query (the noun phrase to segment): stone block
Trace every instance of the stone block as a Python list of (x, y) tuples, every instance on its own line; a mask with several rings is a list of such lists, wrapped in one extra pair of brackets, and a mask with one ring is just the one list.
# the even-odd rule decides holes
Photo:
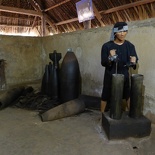
[(137, 118), (132, 118), (128, 116), (128, 112), (123, 112), (122, 115), (121, 119), (118, 120), (110, 118), (109, 112), (104, 112), (102, 115), (102, 126), (105, 131), (106, 135), (107, 135), (108, 139), (122, 139), (130, 137), (136, 137), (140, 138), (142, 137), (149, 136), (151, 132), (151, 121), (149, 119), (142, 115), (141, 117)]

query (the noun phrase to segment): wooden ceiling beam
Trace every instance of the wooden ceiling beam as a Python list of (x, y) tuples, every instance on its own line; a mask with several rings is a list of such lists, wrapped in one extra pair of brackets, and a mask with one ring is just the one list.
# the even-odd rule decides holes
[[(37, 2), (32, 0), (29, 0), (29, 1), (34, 8), (35, 9), (42, 14), (43, 17), (43, 11), (40, 10), (41, 8)], [(51, 21), (50, 17), (44, 12), (44, 17), (47, 22), (51, 27), (55, 29), (55, 28), (52, 22)]]
[(44, 0), (33, 0), (36, 5), (38, 5), (39, 9), (43, 11), (44, 9), (44, 3), (45, 5)]
[(66, 3), (72, 0), (64, 0), (64, 1), (57, 4), (51, 7), (44, 10), (45, 12), (53, 9)]
[(155, 11), (153, 5), (151, 3), (151, 11), (153, 18), (155, 15)]
[(41, 16), (43, 15), (39, 12), (32, 10), (28, 10), (14, 7), (11, 7), (0, 5), (0, 11), (14, 13), (27, 15), (36, 16)]
[(118, 11), (127, 9), (133, 7), (146, 4), (149, 3), (155, 2), (155, 0), (140, 0), (142, 1), (138, 1), (123, 5), (116, 7), (106, 10), (100, 11), (101, 14), (106, 14)]
[(42, 12), (42, 11), (39, 5), (33, 0), (29, 0), (30, 4), (32, 5), (34, 9), (40, 12)]
[(35, 22), (36, 24), (37, 17), (35, 16), (32, 26), (32, 30), (35, 26)]
[[(0, 6), (2, 4), (2, 0), (0, 0)], [(1, 13), (0, 11), (0, 15), (1, 17)]]
[(16, 25), (6, 24), (0, 24), (0, 27), (21, 27), (25, 28), (23, 27), (30, 28), (32, 27), (30, 26), (20, 25)]
[(61, 25), (73, 22), (78, 21), (78, 18), (75, 18), (67, 20), (54, 24), (58, 26), (59, 25)]
[(102, 17), (98, 10), (94, 4), (93, 2), (93, 9), (95, 14), (98, 21), (100, 22), (101, 26), (105, 26), (101, 19), (102, 19)]
[[(25, 18), (19, 17), (5, 16), (0, 16), (0, 19), (7, 19), (5, 20), (9, 19), (14, 20), (15, 18), (15, 20), (28, 21), (33, 21), (33, 17), (31, 18)], [(36, 15), (35, 17), (37, 17)]]
[(46, 14), (44, 14), (45, 19), (50, 26), (55, 29), (54, 25), (51, 21), (50, 17)]
[[(143, 5), (149, 3), (155, 2), (155, 0), (143, 0), (139, 1), (131, 3), (124, 5), (123, 5), (106, 10), (100, 11), (98, 12), (101, 14), (107, 14), (122, 10), (128, 9), (134, 7), (141, 5)], [(69, 23), (73, 22), (78, 21), (78, 18), (74, 18), (72, 19), (67, 20), (54, 24), (56, 25), (60, 25)], [(96, 14), (95, 15), (96, 17)]]

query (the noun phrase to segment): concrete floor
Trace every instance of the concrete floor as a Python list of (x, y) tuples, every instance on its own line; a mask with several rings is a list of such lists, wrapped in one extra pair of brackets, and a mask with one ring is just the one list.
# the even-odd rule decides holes
[(58, 120), (46, 122), (42, 122), (37, 112), (14, 108), (7, 108), (0, 111), (0, 155), (155, 155), (155, 125), (152, 123), (152, 128), (151, 135), (147, 137), (139, 138), (130, 138), (122, 140), (108, 140), (101, 126), (101, 115), (99, 111), (87, 111), (81, 114), (71, 117), (65, 118)]

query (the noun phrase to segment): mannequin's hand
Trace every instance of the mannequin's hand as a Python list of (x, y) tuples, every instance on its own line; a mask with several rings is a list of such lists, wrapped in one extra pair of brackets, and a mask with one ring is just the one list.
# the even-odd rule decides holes
[(130, 56), (130, 62), (134, 64), (136, 63), (136, 57), (134, 56)]
[(116, 49), (112, 49), (114, 50), (110, 50), (110, 56), (112, 56), (116, 55)]

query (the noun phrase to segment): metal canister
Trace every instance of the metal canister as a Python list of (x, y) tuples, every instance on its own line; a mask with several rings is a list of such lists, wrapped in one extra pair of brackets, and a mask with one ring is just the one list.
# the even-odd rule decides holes
[(112, 88), (111, 92), (110, 105), (110, 117), (113, 119), (117, 119), (117, 120), (121, 119), (122, 111), (121, 105), (122, 105), (123, 90), (124, 82), (124, 75), (122, 74), (113, 74), (112, 77)]
[(131, 79), (131, 88), (130, 103), (130, 107), (129, 116), (133, 118), (140, 118), (138, 117), (142, 116), (142, 100), (143, 84), (143, 75), (139, 74), (132, 74)]

